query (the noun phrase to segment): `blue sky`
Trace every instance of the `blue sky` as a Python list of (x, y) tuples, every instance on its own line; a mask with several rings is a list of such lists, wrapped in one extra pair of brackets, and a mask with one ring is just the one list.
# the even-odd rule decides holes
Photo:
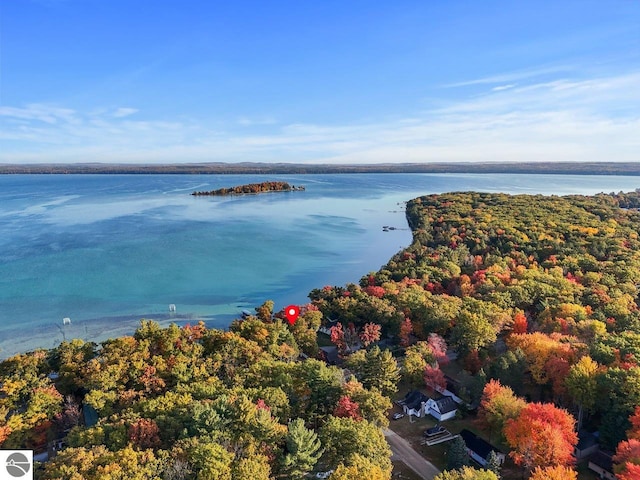
[(112, 0), (11, 0), (0, 3), (0, 163), (84, 162), (151, 163), (224, 161), (338, 163), (480, 161), (640, 161), (640, 0), (401, 1), (319, 0), (278, 1)]

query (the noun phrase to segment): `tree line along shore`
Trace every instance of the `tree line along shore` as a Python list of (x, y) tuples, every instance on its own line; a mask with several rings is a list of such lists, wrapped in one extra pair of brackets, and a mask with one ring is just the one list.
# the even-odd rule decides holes
[(555, 174), (616, 175), (640, 175), (640, 163), (635, 162), (465, 162), (447, 163), (443, 162), (425, 163), (341, 164), (258, 163), (245, 162), (235, 163), (213, 162), (209, 163), (144, 164), (88, 163), (60, 164), (0, 164), (0, 174), (322, 174), (355, 173), (465, 173), (492, 174), (501, 173), (524, 174)]
[[(462, 192), (422, 196), (407, 203), (407, 215), (414, 241), (379, 270), (363, 276), (358, 283), (314, 289), (293, 326), (267, 301), (252, 314), (234, 321), (225, 332), (202, 324), (161, 328), (155, 322), (144, 319), (134, 334), (97, 343), (73, 339), (54, 348), (17, 355), (0, 363), (0, 447), (5, 448), (41, 448), (53, 441), (63, 448), (37, 470), (37, 478), (126, 478), (243, 479), (300, 478), (323, 471), (332, 480), (391, 479), (391, 452), (381, 429), (388, 426), (391, 404), (411, 388), (434, 395), (451, 387), (462, 400), (454, 425), (469, 427), (507, 454), (506, 466), (480, 470), (452, 446), (447, 457), (430, 459), (446, 472), (436, 479), (577, 479), (574, 451), (579, 434), (598, 432), (597, 443), (611, 458), (618, 480), (636, 479), (640, 462), (640, 235), (640, 193), (556, 196)], [(337, 350), (336, 367), (320, 349), (318, 330), (322, 327)]]

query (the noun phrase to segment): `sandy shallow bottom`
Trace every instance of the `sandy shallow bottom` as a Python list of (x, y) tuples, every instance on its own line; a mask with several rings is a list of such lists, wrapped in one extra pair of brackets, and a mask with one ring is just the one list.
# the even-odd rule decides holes
[(108, 339), (133, 334), (140, 324), (141, 319), (155, 320), (161, 327), (166, 327), (173, 323), (182, 326), (188, 324), (194, 324), (201, 320), (210, 328), (225, 328), (237, 315), (224, 314), (215, 316), (209, 315), (177, 314), (150, 314), (113, 317), (72, 322), (63, 326), (63, 323), (49, 324), (28, 327), (29, 331), (19, 328), (3, 329), (0, 335), (0, 360), (5, 359), (17, 354), (31, 351), (41, 348), (47, 349), (56, 347), (65, 340), (79, 339), (98, 343)]

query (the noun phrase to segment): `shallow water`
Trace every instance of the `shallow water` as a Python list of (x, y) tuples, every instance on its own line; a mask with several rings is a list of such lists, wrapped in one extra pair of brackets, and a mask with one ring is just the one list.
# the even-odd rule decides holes
[[(469, 190), (558, 194), (632, 190), (640, 186), (639, 177), (441, 174), (352, 174), (346, 175), (34, 175), (0, 176), (0, 358), (37, 346), (52, 347), (64, 338), (79, 337), (95, 340), (132, 331), (141, 317), (184, 323), (204, 319), (211, 326), (223, 327), (243, 309), (250, 309), (271, 298), (278, 309), (290, 303), (304, 303), (311, 288), (358, 281), (362, 275), (380, 268), (394, 253), (411, 242), (402, 202), (423, 194)], [(230, 197), (192, 197), (191, 192), (268, 180), (281, 180), (306, 187), (306, 191)], [(169, 317), (168, 304), (176, 304), (177, 315)], [(383, 224), (398, 227), (396, 231), (382, 232)], [(62, 326), (64, 316), (72, 318), (72, 325)]]

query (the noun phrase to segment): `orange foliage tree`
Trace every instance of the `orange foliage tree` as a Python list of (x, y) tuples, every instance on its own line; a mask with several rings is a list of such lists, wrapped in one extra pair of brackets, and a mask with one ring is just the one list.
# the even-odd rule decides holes
[(547, 368), (547, 362), (553, 357), (562, 358), (568, 360), (570, 364), (573, 357), (573, 350), (570, 342), (572, 338), (555, 333), (549, 335), (539, 332), (524, 334), (512, 334), (507, 339), (507, 345), (512, 351), (519, 347), (524, 353), (534, 381), (540, 385), (545, 384), (549, 380)]
[(533, 472), (529, 480), (577, 480), (577, 472), (571, 468), (563, 466), (555, 466), (551, 467), (544, 467), (546, 468), (537, 467)]
[(519, 310), (515, 315), (513, 321), (512, 329), (512, 333), (517, 334), (522, 334), (527, 333), (528, 327), (528, 323), (525, 313)]
[(493, 435), (494, 430), (501, 433), (507, 420), (517, 418), (521, 411), (526, 406), (526, 402), (522, 399), (516, 396), (510, 387), (501, 385), (499, 381), (492, 379), (485, 385), (478, 412), (478, 420), (481, 425), (489, 427)]
[(613, 459), (616, 464), (614, 470), (618, 476), (618, 478), (640, 478), (629, 476), (631, 472), (640, 466), (640, 440), (633, 438), (626, 441), (623, 441), (618, 444), (616, 451), (616, 455), (614, 455)]
[(515, 463), (530, 471), (537, 467), (559, 466), (567, 466), (572, 464), (574, 460), (572, 454), (578, 439), (574, 430), (575, 420), (567, 411), (556, 407), (552, 404), (544, 403), (529, 403), (522, 410), (517, 418), (507, 420), (504, 430), (504, 434), (509, 445), (513, 450), (510, 454)]
[(633, 414), (628, 418), (632, 426), (627, 432), (628, 439), (635, 439), (640, 440), (640, 406), (636, 406)]

